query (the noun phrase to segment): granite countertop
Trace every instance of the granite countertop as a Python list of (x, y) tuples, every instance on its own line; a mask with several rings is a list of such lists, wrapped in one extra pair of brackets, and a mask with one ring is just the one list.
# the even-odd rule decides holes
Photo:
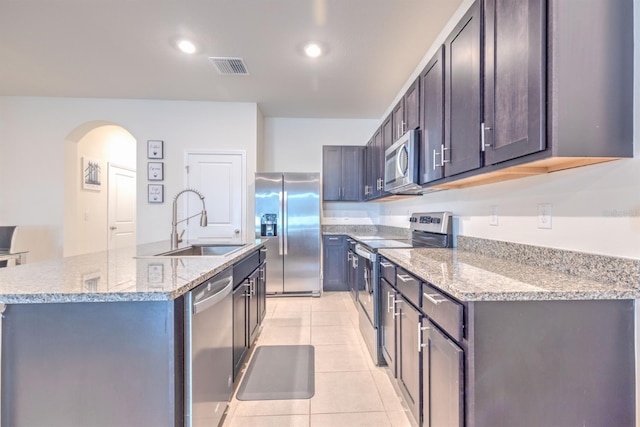
[(640, 289), (622, 284), (600, 282), (558, 272), (547, 269), (496, 258), (484, 256), (477, 253), (453, 249), (437, 249), (415, 248), (413, 249), (382, 249), (378, 252), (391, 261), (461, 301), (522, 301), (545, 300), (587, 300), (632, 299), (640, 298)]
[[(108, 251), (99, 252), (7, 268), (0, 269), (0, 303), (10, 304), (29, 303), (102, 302), (131, 301), (160, 301), (173, 300), (236, 262), (262, 245), (262, 241), (258, 239), (248, 243), (241, 249), (223, 256), (158, 257), (153, 255), (169, 251), (171, 242), (165, 241)], [(189, 246), (186, 242), (182, 247)]]

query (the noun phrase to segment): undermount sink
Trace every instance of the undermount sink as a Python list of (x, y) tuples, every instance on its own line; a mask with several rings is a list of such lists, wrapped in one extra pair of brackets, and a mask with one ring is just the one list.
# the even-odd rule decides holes
[(182, 248), (159, 254), (156, 256), (171, 256), (175, 257), (196, 256), (218, 256), (227, 255), (243, 248), (248, 244), (205, 244), (199, 245), (192, 245), (188, 247)]

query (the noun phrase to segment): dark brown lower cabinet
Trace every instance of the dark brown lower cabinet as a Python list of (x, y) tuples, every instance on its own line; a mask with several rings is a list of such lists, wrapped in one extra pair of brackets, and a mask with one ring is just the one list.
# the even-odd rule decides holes
[(397, 331), (397, 380), (400, 386), (400, 389), (415, 419), (420, 421), (420, 357), (418, 337), (419, 329), (421, 325), (421, 315), (418, 310), (411, 305), (404, 297), (401, 296), (397, 299), (396, 310), (398, 314)]
[(425, 344), (422, 348), (422, 425), (433, 427), (462, 427), (464, 423), (464, 351), (456, 343), (451, 340), (432, 323), (423, 316), (421, 328), (422, 339), (420, 345)]

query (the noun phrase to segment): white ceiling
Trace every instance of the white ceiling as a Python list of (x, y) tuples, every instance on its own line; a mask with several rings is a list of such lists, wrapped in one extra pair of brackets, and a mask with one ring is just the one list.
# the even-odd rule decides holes
[[(266, 117), (283, 117), (380, 118), (450, 17), (461, 4), (459, 0), (0, 0), (0, 95), (118, 98), (256, 102)], [(222, 76), (209, 60), (210, 56), (243, 57), (250, 76)], [(173, 47), (170, 41), (176, 36), (190, 36), (201, 46), (201, 53), (188, 57)], [(313, 60), (302, 56), (301, 45), (310, 40), (320, 41), (329, 48), (326, 56)]]

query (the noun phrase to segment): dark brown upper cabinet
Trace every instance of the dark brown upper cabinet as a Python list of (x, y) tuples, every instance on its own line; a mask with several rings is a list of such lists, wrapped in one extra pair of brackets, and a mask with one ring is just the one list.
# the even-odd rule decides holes
[[(462, 188), (605, 162), (633, 155), (633, 56), (628, 54), (633, 50), (633, 0), (554, 0), (516, 0), (512, 1), (483, 0), (475, 2), (445, 42), (445, 177), (424, 185), (432, 189)], [(482, 26), (478, 20), (482, 12)]]
[(444, 47), (441, 47), (428, 63), (420, 76), (421, 101), (422, 113), (420, 163), (420, 185), (425, 184), (443, 177), (445, 164), (442, 155), (444, 147)]
[(323, 197), (323, 201), (361, 201), (363, 190), (363, 175), (364, 147), (360, 146), (323, 146), (322, 175)]
[(482, 151), (480, 145), (480, 127), (482, 114), (481, 61), (481, 13), (479, 1), (476, 1), (456, 26), (445, 42), (445, 56), (446, 60), (445, 75), (445, 146), (443, 151), (444, 173), (447, 177), (482, 167)]
[(410, 130), (418, 129), (421, 123), (420, 114), (420, 80), (418, 77), (411, 85), (403, 96), (394, 108), (391, 115), (392, 119), (393, 135), (393, 142)]
[(391, 194), (391, 193), (384, 191), (385, 166), (386, 162), (386, 158), (385, 154), (387, 149), (393, 144), (394, 140), (393, 135), (394, 137), (393, 127), (392, 114), (389, 114), (383, 122), (381, 127), (382, 129), (381, 135), (382, 137), (382, 144), (379, 167), (382, 181), (381, 182), (381, 197), (385, 197)]
[(540, 151), (546, 149), (545, 92), (546, 50), (545, 41), (546, 18), (545, 20), (546, 2), (539, 0), (511, 0), (507, 2), (498, 2), (494, 0), (484, 0), (484, 119), (481, 125), (481, 147), (484, 151), (484, 164), (490, 165)]
[(363, 171), (364, 181), (364, 185), (363, 200), (368, 201), (373, 199), (374, 195), (374, 189), (377, 172), (377, 166), (376, 162), (377, 160), (376, 149), (374, 145), (374, 137), (372, 137), (366, 145), (364, 153), (364, 167)]

